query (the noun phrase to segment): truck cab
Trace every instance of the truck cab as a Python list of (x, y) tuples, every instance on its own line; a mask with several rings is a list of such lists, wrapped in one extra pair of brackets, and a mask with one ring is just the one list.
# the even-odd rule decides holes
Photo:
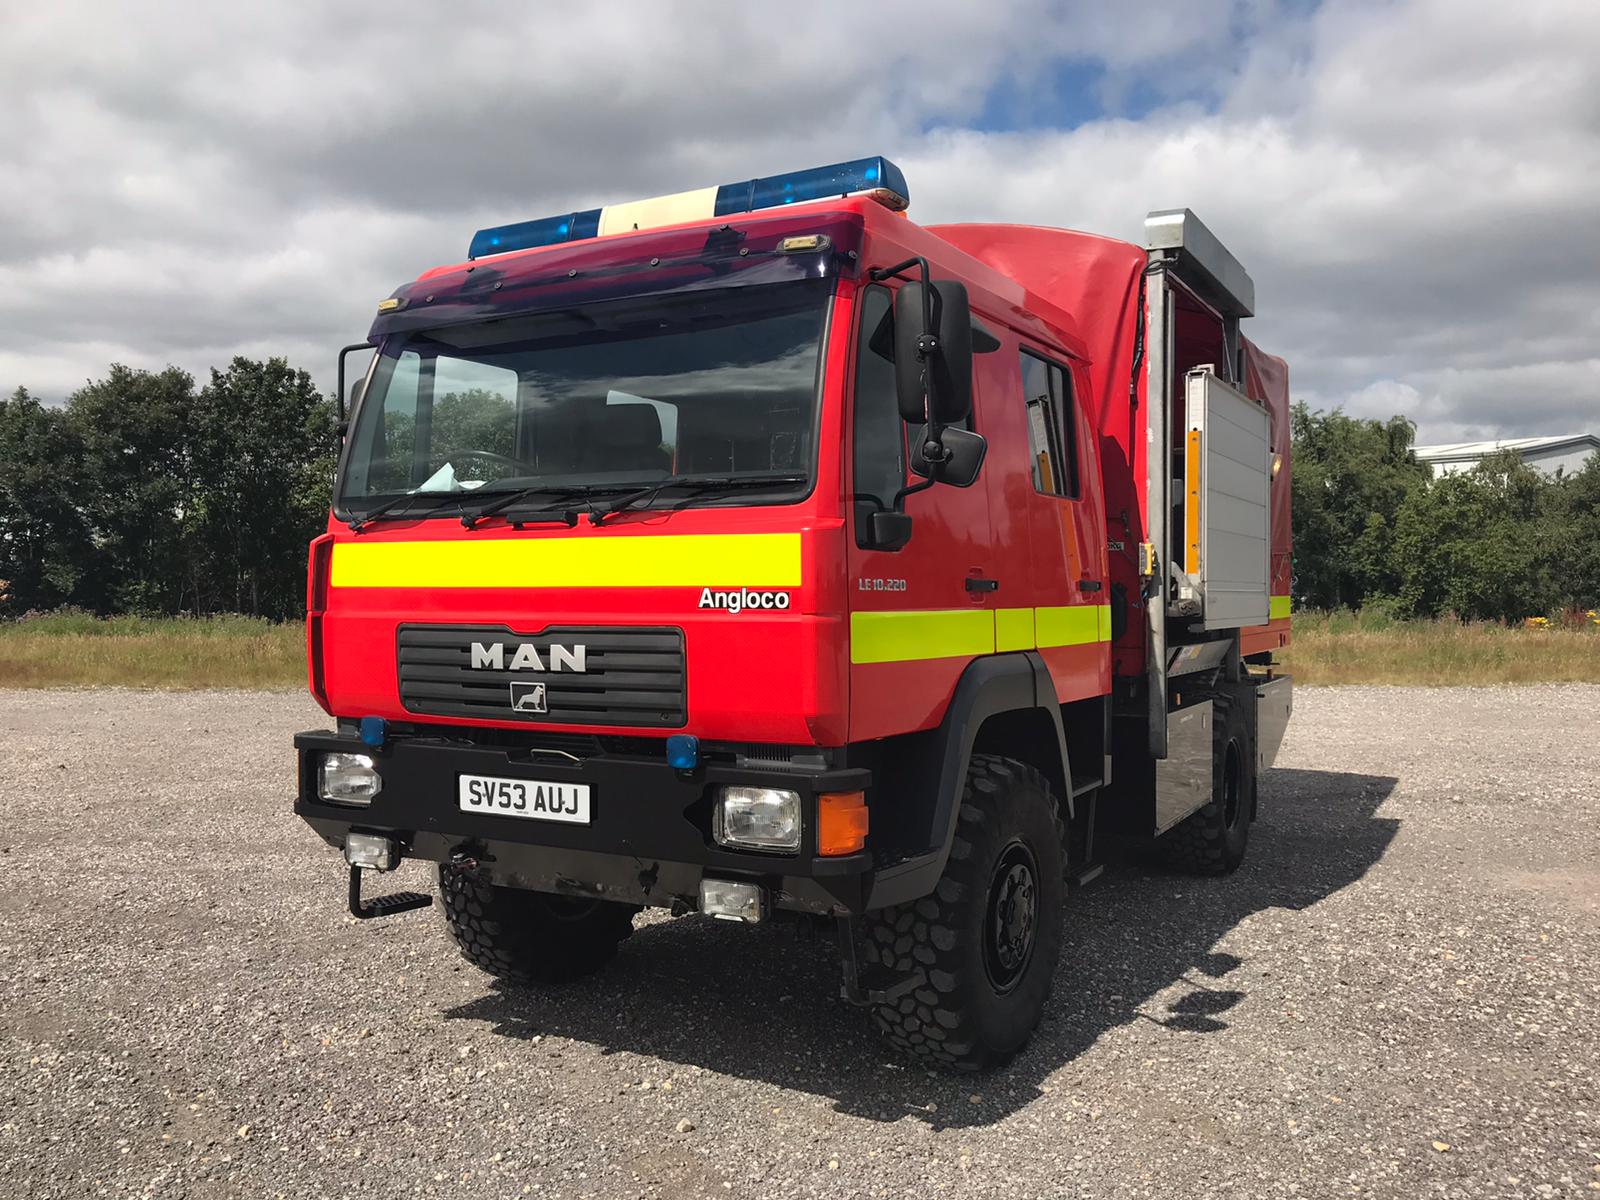
[[(1133, 476), (1106, 422), (1133, 378), (1102, 315), (1087, 323), (1007, 269), (986, 226), (928, 230), (905, 218), (906, 182), (888, 159), (867, 160), (480, 231), (467, 261), (427, 272), (380, 303), (344, 438), (328, 531), (311, 545), (307, 627), (309, 685), (334, 727), (298, 735), (298, 814), (346, 857), (353, 913), (384, 916), (430, 903), (424, 894), (362, 898), (363, 879), (411, 857), (437, 863), (446, 921), (466, 957), (497, 976), (533, 986), (592, 973), (614, 953), (645, 905), (745, 922), (810, 918), (836, 926), (848, 998), (868, 1006), (897, 1046), (956, 1067), (987, 1067), (1013, 1054), (1038, 1018), (1058, 957), (1065, 878), (1093, 874), (1097, 804), (1114, 791), (1119, 752), (1133, 759), (1126, 822), (1158, 806), (1153, 749), (1118, 750), (1121, 725), (1154, 711), (1143, 652), (1117, 705), (1118, 638), (1145, 633), (1151, 574), (1120, 579), (1115, 561), (1149, 540), (1128, 525)], [(1253, 695), (1239, 636), (1209, 669), (1231, 675), (1218, 694)], [(1122, 297), (1122, 318), (1147, 303), (1139, 291)]]

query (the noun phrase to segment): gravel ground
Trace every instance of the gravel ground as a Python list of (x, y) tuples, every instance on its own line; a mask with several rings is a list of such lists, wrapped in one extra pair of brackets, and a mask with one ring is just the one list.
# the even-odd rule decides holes
[[(1056, 991), (1041, 1031), (1008, 1071), (985, 1078), (938, 1077), (890, 1057), (860, 1015), (836, 999), (836, 965), (828, 943), (790, 932), (648, 916), (611, 967), (581, 988), (541, 993), (502, 991), (457, 958), (435, 911), (361, 925), (344, 914), (341, 864), (289, 811), (290, 732), (324, 722), (301, 695), (240, 693), (0, 692), (0, 1196), (960, 1196), (1568, 1196), (1600, 1191), (1600, 686), (1304, 690), (1277, 768), (1266, 777), (1248, 863), (1231, 879), (1195, 881), (1123, 861), (1074, 899)], [(428, 885), (412, 864), (401, 885)]]

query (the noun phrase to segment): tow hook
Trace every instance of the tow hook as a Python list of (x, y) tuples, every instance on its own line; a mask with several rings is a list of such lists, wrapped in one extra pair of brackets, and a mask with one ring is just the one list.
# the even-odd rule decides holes
[(837, 929), (843, 976), (840, 996), (855, 1007), (894, 1003), (925, 983), (927, 979), (926, 972), (920, 969), (907, 976), (899, 976), (890, 969), (875, 965), (862, 972), (857, 962), (855, 917), (840, 914), (837, 918)]

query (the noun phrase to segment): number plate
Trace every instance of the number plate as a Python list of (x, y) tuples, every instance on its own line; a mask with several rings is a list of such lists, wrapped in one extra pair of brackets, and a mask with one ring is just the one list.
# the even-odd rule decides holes
[(583, 824), (590, 823), (590, 786), (585, 784), (561, 783), (532, 780), (461, 775), (458, 782), (458, 808), (464, 812)]

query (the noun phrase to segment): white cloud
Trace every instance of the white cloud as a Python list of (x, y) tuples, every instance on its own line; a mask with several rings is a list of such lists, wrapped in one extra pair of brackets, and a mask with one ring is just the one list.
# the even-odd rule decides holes
[[(629, 3), (560, 9), (480, 3), (322, 6), (83, 5), (63, 1), (10, 12), (0, 50), (0, 91), (10, 114), (0, 142), (0, 383), (58, 396), (113, 361), (203, 369), (236, 353), (284, 353), (328, 381), (334, 349), (364, 333), (375, 300), (429, 264), (457, 259), (477, 226), (881, 150), (906, 167), (919, 219), (1029, 220), (1137, 237), (1145, 210), (1187, 204), (1227, 241), (1256, 277), (1260, 313), (1251, 336), (1288, 359), (1301, 396), (1379, 416), (1387, 403), (1418, 419), (1424, 437), (1557, 432), (1597, 425), (1595, 349), (1600, 343), (1600, 241), (1589, 191), (1600, 172), (1600, 26), (1591, 0), (1331, 2), (1313, 10), (1261, 0), (1196, 0), (1137, 6), (1033, 0), (1002, 6), (949, 5), (932, 21), (926, 4), (813, 3), (800, 15), (719, 3)], [(1047, 96), (1060, 73), (1089, 72), (1086, 88), (1143, 119), (1105, 117), (1065, 129), (1045, 111), (1012, 133), (973, 129), (994, 93)]]

